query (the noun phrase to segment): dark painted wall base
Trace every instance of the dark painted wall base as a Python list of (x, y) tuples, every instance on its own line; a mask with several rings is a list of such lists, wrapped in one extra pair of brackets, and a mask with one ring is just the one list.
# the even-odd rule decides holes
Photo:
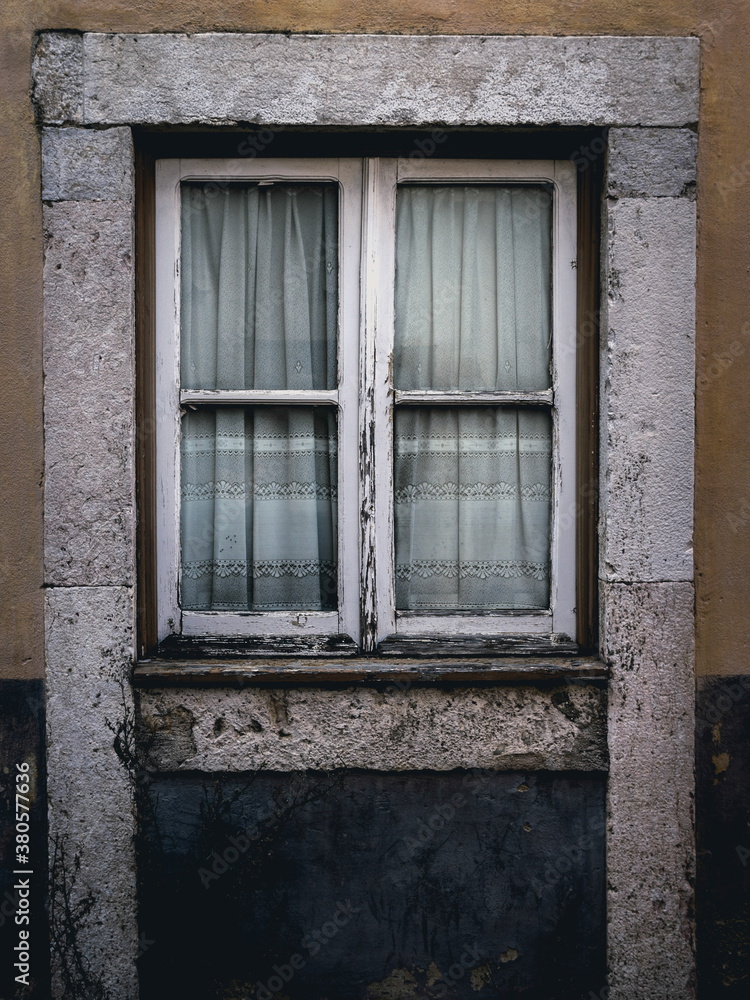
[(0, 996), (3, 1000), (45, 1000), (49, 995), (49, 943), (45, 908), (47, 892), (47, 850), (44, 687), (41, 681), (0, 680)]
[(602, 775), (491, 772), (405, 773), (356, 772), (279, 774), (264, 773), (235, 776), (159, 775), (151, 784), (146, 809), (149, 828), (141, 843), (142, 954), (140, 968), (144, 1000), (173, 996), (228, 1000), (407, 1000), (411, 998), (574, 1000), (600, 994), (605, 982), (604, 779)]
[(713, 678), (700, 685), (697, 704), (697, 822), (696, 829), (698, 853), (697, 903), (698, 965), (699, 1000), (712, 1000), (719, 997), (729, 1000), (745, 1000), (750, 994), (750, 675), (727, 678)]

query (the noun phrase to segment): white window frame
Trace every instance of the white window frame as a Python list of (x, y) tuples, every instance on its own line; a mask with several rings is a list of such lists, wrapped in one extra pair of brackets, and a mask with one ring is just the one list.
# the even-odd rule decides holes
[[(358, 584), (357, 468), (356, 461), (358, 351), (359, 295), (359, 256), (361, 240), (361, 159), (294, 159), (281, 160), (197, 159), (156, 160), (156, 330), (157, 564), (158, 636), (160, 641), (172, 634), (191, 636), (238, 636), (267, 635), (290, 636), (348, 634), (357, 642), (359, 627)], [(339, 187), (339, 264), (338, 385), (334, 391), (180, 391), (180, 187), (185, 181), (203, 181), (221, 184), (236, 181), (336, 182)], [(201, 402), (275, 405), (336, 405), (338, 423), (338, 611), (311, 611), (213, 612), (181, 610), (179, 603), (180, 533), (180, 407)]]
[[(377, 158), (357, 159), (165, 159), (156, 161), (156, 202), (157, 616), (160, 641), (172, 634), (191, 636), (276, 636), (348, 635), (367, 653), (391, 635), (429, 637), (576, 634), (576, 502), (576, 169), (569, 161)], [(338, 388), (328, 391), (180, 391), (180, 183), (199, 180), (220, 184), (233, 181), (334, 181), (340, 186)], [(408, 399), (434, 402), (531, 403), (549, 406), (552, 418), (553, 466), (550, 608), (538, 611), (447, 612), (435, 613), (396, 611), (393, 518), (393, 406)], [(194, 612), (179, 608), (180, 520), (180, 406), (200, 403), (325, 404), (337, 406), (339, 439), (338, 572), (338, 612)], [(552, 389), (545, 392), (395, 392), (392, 383), (396, 209), (397, 185), (413, 183), (548, 183), (553, 189), (552, 277)]]

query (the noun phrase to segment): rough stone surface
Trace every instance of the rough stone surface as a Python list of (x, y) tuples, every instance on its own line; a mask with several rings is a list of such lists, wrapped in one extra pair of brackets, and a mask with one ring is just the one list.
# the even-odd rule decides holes
[(602, 366), (602, 504), (601, 575), (604, 579), (634, 581), (691, 580), (693, 576), (692, 527), (693, 516), (695, 315), (694, 294), (696, 223), (695, 204), (688, 199), (624, 199), (609, 202), (607, 244), (604, 251), (603, 328), (606, 350)]
[(142, 690), (138, 696), (144, 734), (158, 768), (165, 770), (238, 771), (260, 768), (283, 771), (344, 767), (391, 771), (420, 769), (441, 771), (457, 768), (606, 770), (605, 691), (588, 684), (573, 683), (546, 690), (521, 687), (446, 690), (423, 688), (409, 690), (361, 688), (338, 690), (313, 689), (177, 690)]
[[(682, 125), (698, 120), (698, 38), (669, 37), (578, 37), (504, 36), (205, 34), (89, 34), (85, 34), (84, 124), (227, 122), (236, 121), (287, 124), (381, 125), (564, 124)], [(42, 62), (37, 67), (41, 75), (60, 71)], [(39, 88), (53, 89), (45, 78)]]
[(696, 177), (697, 134), (688, 129), (654, 129), (616, 128), (610, 130), (607, 171), (607, 193), (613, 197), (675, 197), (683, 195), (693, 195)]
[(44, 128), (42, 134), (42, 197), (44, 201), (85, 200), (108, 201), (130, 201), (133, 196), (133, 152), (130, 128), (98, 130), (75, 128)]
[(45, 208), (46, 249), (45, 258), (45, 562), (47, 583), (66, 585), (130, 584), (133, 580), (134, 500), (133, 438), (134, 370), (132, 205), (120, 202), (61, 202)]
[(70, 32), (44, 32), (39, 36), (32, 65), (33, 95), (39, 119), (47, 124), (62, 124), (70, 122), (81, 122), (83, 117), (83, 38), (81, 34)]
[[(56, 883), (62, 878), (60, 848), (64, 849), (64, 869), (74, 907), (90, 894), (91, 910), (83, 919), (75, 941), (88, 969), (89, 984), (80, 983), (78, 995), (100, 996), (93, 984), (104, 986), (108, 1000), (131, 1000), (138, 995), (135, 959), (138, 948), (135, 887), (134, 820), (131, 779), (114, 749), (115, 730), (128, 717), (132, 723), (132, 694), (128, 684), (133, 652), (133, 602), (130, 588), (52, 588), (46, 594), (46, 632), (48, 800), (52, 861), (57, 847)], [(54, 996), (71, 995), (63, 992), (58, 969)]]
[(694, 755), (693, 587), (691, 583), (602, 584), (603, 655), (612, 668), (608, 725), (610, 760), (607, 861), (609, 929), (610, 1000), (631, 1000), (638, 996), (654, 1000), (687, 1000), (694, 995), (694, 939), (692, 909), (695, 857), (693, 829)]

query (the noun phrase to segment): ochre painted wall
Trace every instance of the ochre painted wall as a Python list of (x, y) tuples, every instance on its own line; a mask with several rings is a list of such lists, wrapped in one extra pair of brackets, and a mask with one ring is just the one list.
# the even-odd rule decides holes
[(0, 175), (3, 179), (0, 238), (0, 302), (4, 359), (0, 371), (3, 408), (0, 556), (0, 677), (40, 677), (43, 671), (42, 584), (42, 252), (38, 140), (29, 95), (30, 63), (34, 31), (45, 29), (113, 31), (234, 31), (700, 35), (702, 42), (702, 101), (699, 150), (698, 367), (696, 532), (698, 674), (750, 673), (750, 395), (750, 149), (750, 63), (744, 50), (750, 31), (750, 5), (744, 0), (562, 0), (380, 0), (160, 0), (4, 0), (0, 40)]

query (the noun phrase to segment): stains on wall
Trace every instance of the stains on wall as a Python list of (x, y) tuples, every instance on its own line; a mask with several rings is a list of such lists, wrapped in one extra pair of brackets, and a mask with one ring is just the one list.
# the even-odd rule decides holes
[(699, 686), (697, 712), (697, 890), (699, 997), (704, 1000), (745, 998), (750, 990), (750, 676), (738, 676), (706, 680)]
[(381, 770), (450, 769), (472, 765), (492, 769), (607, 770), (606, 689), (597, 683), (580, 680), (566, 684), (453, 687), (416, 686), (398, 691), (393, 685), (345, 687), (231, 688), (142, 689), (137, 692), (140, 729), (154, 766), (160, 770), (243, 771), (249, 767), (287, 770), (347, 767)]
[(566, 1000), (600, 990), (605, 982), (604, 775), (505, 772), (471, 769), (446, 772), (257, 772), (231, 775), (158, 774), (149, 786), (149, 816), (141, 863), (141, 940), (148, 944), (139, 961), (143, 1000), (179, 995), (214, 1000), (423, 1000), (444, 997), (478, 1000), (491, 997)]

